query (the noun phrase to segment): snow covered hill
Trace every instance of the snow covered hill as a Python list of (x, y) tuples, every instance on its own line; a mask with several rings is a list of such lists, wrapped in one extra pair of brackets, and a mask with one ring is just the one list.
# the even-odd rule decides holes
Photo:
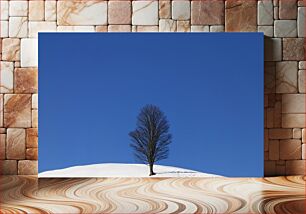
[(149, 167), (144, 164), (133, 164), (111, 163), (105, 163), (101, 164), (96, 164), (80, 166), (76, 166), (63, 169), (42, 172), (37, 176), (42, 177), (221, 177), (217, 175), (204, 173), (187, 169), (180, 168), (169, 166), (158, 165), (154, 165), (154, 172), (157, 174), (153, 176), (148, 176), (149, 171)]

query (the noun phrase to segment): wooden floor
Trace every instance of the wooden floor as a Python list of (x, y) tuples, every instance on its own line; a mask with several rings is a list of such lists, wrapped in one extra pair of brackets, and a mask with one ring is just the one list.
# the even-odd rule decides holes
[(180, 212), (185, 213), (276, 213), (284, 214), (287, 213), (300, 214), (305, 213), (305, 177), (299, 176), (267, 178), (263, 179), (245, 178), (85, 178), (39, 179), (29, 176), (2, 176), (0, 180), (1, 213), (122, 213), (142, 213), (146, 212), (155, 213), (159, 212), (168, 213)]

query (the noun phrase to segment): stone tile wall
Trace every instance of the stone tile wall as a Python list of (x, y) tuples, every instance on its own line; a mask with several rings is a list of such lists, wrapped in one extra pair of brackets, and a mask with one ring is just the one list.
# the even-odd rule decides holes
[(37, 127), (38, 123), (37, 68), (37, 38), (38, 32), (206, 32), (262, 32), (266, 35), (265, 42), (265, 137), (264, 141), (265, 175), (269, 176), (278, 175), (305, 174), (305, 149), (306, 140), (305, 117), (305, 41), (305, 1), (289, 0), (190, 0), (133, 0), (111, 0), (107, 1), (97, 0), (29, 0), (1, 0), (0, 27), (0, 56), (1, 60), (0, 75), (0, 174), (37, 174), (38, 144), (38, 134)]

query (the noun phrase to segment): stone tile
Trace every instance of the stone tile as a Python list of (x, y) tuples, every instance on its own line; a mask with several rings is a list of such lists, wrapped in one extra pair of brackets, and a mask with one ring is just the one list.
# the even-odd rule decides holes
[(6, 155), (6, 144), (5, 146), (6, 142), (6, 134), (0, 134), (0, 159), (3, 160), (7, 157), (5, 157)]
[(210, 32), (224, 32), (224, 30), (225, 30), (223, 25), (213, 25), (211, 26), (210, 27)]
[(74, 25), (107, 25), (107, 1), (98, 1), (94, 0), (80, 1), (73, 1), (59, 0), (57, 3), (57, 24), (65, 26), (69, 25), (73, 26)]
[(306, 144), (302, 144), (302, 159), (305, 160), (306, 158)]
[(109, 1), (108, 6), (108, 23), (111, 24), (131, 24), (131, 1)]
[(102, 26), (96, 26), (95, 29), (96, 32), (107, 32), (107, 30), (108, 26), (106, 25)]
[(37, 67), (38, 65), (38, 42), (36, 38), (30, 39), (26, 38), (28, 39), (21, 39), (21, 67)]
[(6, 128), (0, 128), (0, 134), (6, 134)]
[(274, 111), (274, 117), (273, 115), (274, 123), (274, 128), (281, 128), (282, 126), (282, 109), (281, 111), (282, 106), (281, 101), (277, 101), (275, 102)]
[(299, 93), (305, 93), (305, 70), (299, 70), (298, 75), (298, 89)]
[(159, 18), (162, 19), (170, 19), (171, 17), (171, 1), (159, 1)]
[(131, 26), (131, 32), (137, 32), (137, 26)]
[(267, 108), (266, 117), (267, 122), (266, 123), (266, 127), (269, 128), (273, 128), (274, 126), (274, 109), (272, 108)]
[(21, 0), (19, 1), (9, 1), (9, 16), (27, 16), (28, 14), (28, 1), (25, 1)]
[(224, 3), (225, 2), (217, 0), (203, 1), (192, 0), (194, 1), (191, 1), (191, 24), (194, 25), (223, 25), (224, 23)]
[(131, 25), (108, 25), (108, 32), (131, 32)]
[(32, 109), (38, 109), (38, 94), (33, 94), (32, 97)]
[(258, 27), (257, 31), (259, 32), (263, 32), (265, 36), (269, 37), (273, 37), (274, 30), (273, 26), (258, 26)]
[(264, 90), (265, 94), (270, 93), (275, 93), (275, 87), (276, 83), (275, 76), (276, 72), (275, 71), (275, 63), (273, 62), (265, 62), (264, 65)]
[(276, 98), (276, 94), (271, 93), (273, 94), (268, 94), (268, 107), (272, 107), (273, 109), (275, 106)]
[(29, 160), (38, 160), (38, 149), (36, 148), (29, 148), (27, 149), (26, 150), (26, 159)]
[(302, 129), (302, 143), (306, 143), (306, 129), (304, 129), (306, 128)]
[(57, 2), (52, 0), (47, 0), (49, 1), (45, 1), (45, 20), (48, 21), (56, 21), (56, 6)]
[(192, 25), (191, 28), (191, 32), (209, 32), (209, 26), (207, 25)]
[(274, 94), (275, 97), (275, 101), (281, 101), (282, 97), (282, 95), (280, 94)]
[(270, 152), (266, 151), (264, 153), (264, 161), (265, 161), (269, 160), (269, 153)]
[(282, 97), (282, 113), (306, 113), (305, 104), (305, 94), (284, 94)]
[(40, 21), (44, 20), (45, 16), (44, 11), (45, 13), (45, 2), (40, 0), (36, 0), (34, 1), (29, 1), (29, 20), (34, 21)]
[(158, 32), (159, 31), (158, 26), (137, 26), (137, 32)]
[(298, 74), (297, 67), (297, 62), (287, 61), (289, 62), (277, 62), (276, 65), (276, 93), (296, 93), (297, 91), (297, 72)]
[(94, 26), (57, 26), (57, 32), (95, 32), (95, 30)]
[(171, 19), (160, 19), (159, 22), (159, 32), (175, 32), (177, 30), (177, 26), (176, 21), (175, 21)]
[(269, 139), (291, 139), (292, 137), (292, 129), (284, 129), (278, 128), (276, 129), (269, 129)]
[(35, 160), (20, 160), (22, 161), (18, 161), (18, 175), (37, 175), (38, 173), (38, 162)]
[(177, 21), (177, 32), (190, 32), (190, 22), (188, 21)]
[(25, 159), (25, 149), (26, 147), (25, 142), (26, 138), (25, 129), (15, 128), (8, 128), (7, 131), (6, 151), (6, 155), (7, 159)]
[(297, 35), (297, 24), (296, 20), (275, 20), (274, 23), (274, 36), (277, 37), (296, 37)]
[(13, 73), (14, 67), (13, 62), (7, 62), (1, 61), (0, 64), (0, 93), (12, 93), (13, 91)]
[(304, 7), (299, 7), (298, 10), (297, 26), (298, 33), (298, 37), (305, 37), (305, 10), (306, 8)]
[(304, 53), (305, 47), (304, 38), (283, 38), (283, 60), (304, 60)]
[(279, 7), (274, 7), (273, 14), (274, 12), (273, 16), (274, 20), (278, 20), (279, 18), (279, 14), (278, 16), (279, 12)]
[(280, 38), (265, 38), (264, 41), (264, 55), (265, 61), (281, 61), (282, 59), (282, 43)]
[(264, 161), (264, 175), (267, 176), (274, 176), (276, 173), (276, 161)]
[(264, 151), (268, 151), (268, 148), (269, 144), (268, 146), (269, 142), (269, 129), (264, 129)]
[(267, 128), (267, 108), (264, 108), (264, 128)]
[(20, 60), (20, 39), (14, 38), (6, 38), (2, 40), (2, 59), (8, 61), (16, 61)]
[(0, 160), (0, 166), (1, 170), (0, 171), (0, 175), (17, 175), (17, 161), (15, 160)]
[(32, 126), (33, 128), (37, 128), (38, 126), (38, 110), (32, 110)]
[(277, 162), (276, 160), (276, 165), (280, 165), (285, 166), (285, 161), (283, 160), (278, 160)]
[(20, 61), (15, 61), (14, 63), (14, 67), (17, 68), (21, 67), (20, 66)]
[(274, 113), (273, 111), (274, 115), (273, 117), (274, 121), (274, 126), (272, 127), (277, 128), (281, 128), (282, 126), (282, 121), (281, 106), (281, 101), (277, 101), (275, 104)]
[(277, 173), (274, 175), (278, 176), (282, 176), (285, 175), (285, 165), (276, 165), (275, 173)]
[(297, 1), (295, 0), (279, 0), (279, 18), (282, 19), (296, 19), (297, 17)]
[(27, 37), (28, 33), (28, 21), (27, 17), (10, 17), (9, 20), (9, 37), (12, 37), (23, 38)]
[(3, 94), (0, 94), (0, 127), (3, 127), (3, 104), (4, 106), (3, 101), (4, 103), (3, 98)]
[(282, 121), (281, 106), (281, 101), (277, 101), (275, 102), (274, 113), (274, 127), (276, 128), (280, 128), (282, 125)]
[(176, 0), (172, 1), (172, 19), (177, 20), (189, 20), (190, 18), (190, 1), (185, 1)]
[(38, 83), (38, 73), (37, 68), (18, 68), (16, 69), (15, 70), (15, 80), (14, 89), (15, 93), (37, 93)]
[(299, 64), (299, 69), (306, 69), (306, 61), (300, 61)]
[(132, 24), (131, 28), (131, 32), (137, 32), (137, 26), (133, 26)]
[(32, 37), (37, 38), (39, 32), (56, 32), (57, 30), (56, 22), (52, 22), (38, 21), (30, 21), (29, 24), (29, 37)]
[(293, 138), (296, 139), (301, 139), (302, 137), (302, 129), (298, 128), (294, 128), (293, 131)]
[(38, 146), (38, 129), (36, 128), (28, 128), (30, 129), (26, 129), (26, 147), (29, 148), (37, 148)]
[(286, 175), (304, 175), (305, 173), (305, 168), (306, 164), (305, 166), (306, 161), (304, 160), (294, 160), (290, 161), (286, 161)]
[(132, 6), (133, 11), (132, 16), (132, 24), (135, 25), (158, 25), (158, 2), (156, 1), (133, 1)]
[(298, 0), (298, 6), (301, 7), (305, 7), (306, 6), (306, 2), (305, 4), (304, 0)]
[(31, 94), (5, 94), (4, 97), (4, 126), (7, 127), (13, 127), (24, 128), (31, 127)]
[(282, 127), (285, 128), (304, 128), (305, 126), (305, 114), (283, 114), (282, 119)]
[(268, 95), (266, 94), (264, 94), (264, 106), (265, 108), (268, 107)]
[(9, 36), (8, 29), (9, 29), (8, 26), (8, 21), (0, 21), (0, 36), (1, 38), (5, 38)]
[(9, 16), (8, 14), (10, 13), (8, 13), (9, 9), (9, 5), (8, 1), (7, 1), (3, 0), (5, 1), (0, 1), (0, 20), (8, 20)]
[(296, 139), (293, 139), (289, 140), (280, 140), (279, 145), (280, 143), (280, 159), (285, 160), (296, 160), (301, 159), (301, 141)]
[(279, 160), (279, 140), (270, 140), (269, 143), (269, 160)]
[(257, 31), (257, 4), (256, 0), (250, 0), (246, 1), (242, 0), (227, 0), (225, 5), (225, 31), (232, 32), (242, 32), (240, 31), (248, 32), (252, 32)]
[(257, 21), (258, 25), (273, 25), (273, 4), (272, 0), (261, 0), (263, 1), (258, 1), (258, 5), (257, 12), (258, 12), (257, 17)]

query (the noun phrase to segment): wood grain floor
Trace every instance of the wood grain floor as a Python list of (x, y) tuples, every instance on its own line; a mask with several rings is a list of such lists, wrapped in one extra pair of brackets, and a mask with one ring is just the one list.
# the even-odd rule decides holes
[(249, 178), (84, 178), (39, 179), (31, 176), (1, 176), (0, 183), (1, 213), (146, 213), (240, 213), (279, 213), (283, 214), (287, 213), (300, 214), (305, 213), (305, 177), (301, 176), (279, 177), (259, 179)]

